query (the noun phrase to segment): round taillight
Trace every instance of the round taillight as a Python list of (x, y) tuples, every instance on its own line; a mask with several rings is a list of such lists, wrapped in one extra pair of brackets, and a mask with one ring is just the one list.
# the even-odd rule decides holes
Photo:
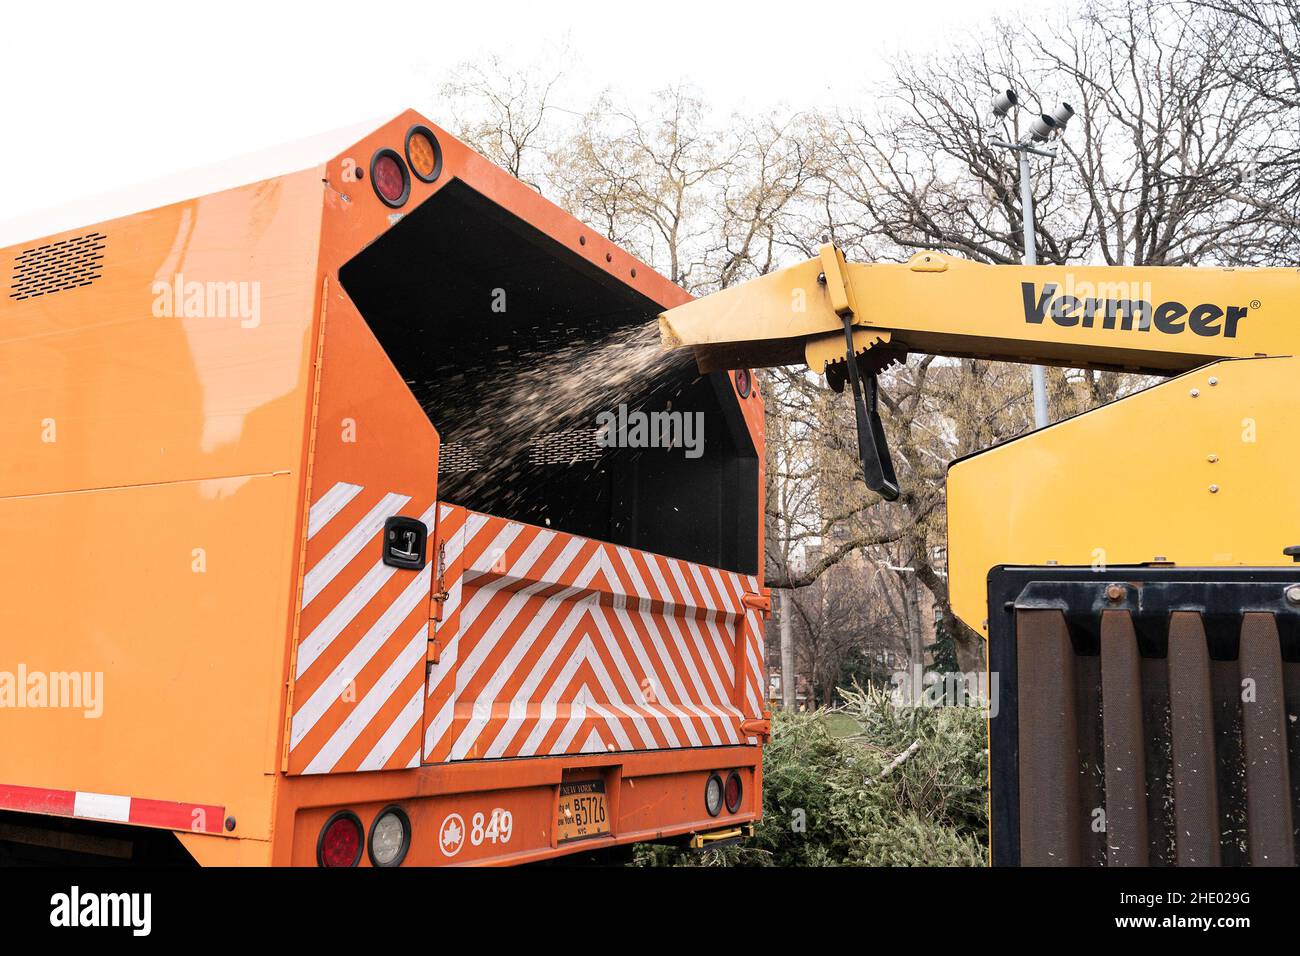
[(748, 398), (752, 390), (752, 383), (751, 372), (747, 369), (739, 369), (734, 374), (734, 378), (737, 391), (741, 398)]
[(411, 830), (409, 819), (401, 808), (393, 806), (385, 809), (376, 817), (371, 827), (368, 843), (368, 851), (372, 864), (378, 867), (395, 867), (401, 864), (410, 846)]
[(385, 148), (376, 152), (372, 158), (370, 166), (371, 181), (377, 195), (386, 205), (396, 208), (404, 204), (409, 196), (410, 190), (410, 180), (407, 168), (401, 157), (394, 150)]
[(356, 866), (360, 859), (363, 841), (363, 831), (359, 818), (351, 811), (339, 811), (332, 815), (321, 830), (317, 848), (318, 865), (325, 867), (349, 867)]
[(443, 160), (440, 145), (431, 130), (424, 126), (418, 125), (413, 127), (406, 133), (405, 146), (406, 157), (412, 172), (417, 178), (426, 183), (431, 183), (437, 180), (441, 172)]
[(738, 772), (732, 771), (728, 776), (725, 783), (724, 792), (725, 803), (728, 813), (736, 814), (740, 809), (743, 792), (742, 782)]
[(721, 811), (723, 804), (723, 792), (724, 788), (722, 778), (716, 773), (711, 773), (706, 782), (705, 799), (706, 809), (710, 817), (716, 817)]

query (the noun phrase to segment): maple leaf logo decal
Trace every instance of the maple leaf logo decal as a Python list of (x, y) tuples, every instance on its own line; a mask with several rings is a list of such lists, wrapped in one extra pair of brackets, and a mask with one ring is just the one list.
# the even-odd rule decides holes
[(464, 820), (458, 813), (452, 813), (445, 818), (441, 826), (439, 836), (440, 847), (444, 855), (449, 857), (455, 855), (460, 851), (464, 838)]

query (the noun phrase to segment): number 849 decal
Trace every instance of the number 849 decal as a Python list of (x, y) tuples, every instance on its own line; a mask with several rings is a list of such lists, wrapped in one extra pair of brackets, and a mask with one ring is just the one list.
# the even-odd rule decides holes
[(454, 857), (461, 851), (467, 839), (471, 845), (477, 847), (486, 842), (493, 844), (505, 844), (510, 841), (513, 829), (513, 819), (511, 811), (501, 808), (493, 808), (488, 816), (481, 812), (474, 813), (467, 828), (464, 818), (457, 812), (449, 813), (443, 820), (439, 834), (439, 848), (446, 857)]

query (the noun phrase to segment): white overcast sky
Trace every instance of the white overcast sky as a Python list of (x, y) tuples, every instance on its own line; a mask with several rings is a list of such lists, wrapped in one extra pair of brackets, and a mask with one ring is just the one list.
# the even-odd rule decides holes
[(647, 3), (480, 0), (467, 4), (394, 0), (124, 3), (40, 1), (6, 3), (0, 33), (0, 153), (8, 167), (0, 179), (0, 221), (110, 190), (414, 107), (438, 122), (437, 88), (456, 64), (493, 52), (506, 61), (537, 61), (566, 48), (566, 89), (583, 107), (586, 96), (608, 88), (633, 102), (674, 82), (689, 81), (721, 110), (855, 103), (868, 96), (888, 57), (901, 49), (922, 52), (999, 14), (1006, 16), (1029, 5), (989, 0), (926, 0), (922, 2), (782, 3), (655, 0)]

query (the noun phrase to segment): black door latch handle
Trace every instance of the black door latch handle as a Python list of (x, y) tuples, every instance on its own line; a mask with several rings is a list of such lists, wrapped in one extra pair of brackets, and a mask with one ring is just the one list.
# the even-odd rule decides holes
[(418, 519), (401, 516), (392, 516), (385, 520), (383, 540), (383, 563), (389, 566), (406, 569), (420, 570), (425, 566), (428, 530), (425, 524)]

